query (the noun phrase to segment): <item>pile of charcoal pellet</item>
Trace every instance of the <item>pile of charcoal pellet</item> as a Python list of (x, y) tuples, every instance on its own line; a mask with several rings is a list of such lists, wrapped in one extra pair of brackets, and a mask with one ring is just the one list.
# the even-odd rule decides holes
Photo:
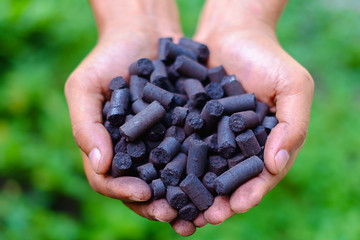
[(254, 93), (246, 93), (235, 75), (227, 75), (222, 65), (209, 70), (205, 65), (209, 56), (208, 46), (183, 37), (177, 45), (171, 38), (160, 38), (158, 46), (158, 59), (152, 61), (143, 57), (129, 66), (130, 79), (129, 86), (123, 77), (115, 77), (109, 85), (112, 95), (111, 100), (105, 103), (103, 110), (104, 124), (112, 139), (114, 148), (114, 156), (110, 173), (114, 178), (122, 176), (136, 176), (148, 183), (152, 191), (152, 199), (166, 198), (170, 205), (178, 211), (180, 219), (192, 220), (198, 215), (199, 211), (203, 211), (213, 204), (215, 195), (229, 195), (242, 184), (261, 173), (263, 169), (264, 146), (268, 135), (278, 122), (274, 115), (269, 113), (269, 106), (256, 100)]

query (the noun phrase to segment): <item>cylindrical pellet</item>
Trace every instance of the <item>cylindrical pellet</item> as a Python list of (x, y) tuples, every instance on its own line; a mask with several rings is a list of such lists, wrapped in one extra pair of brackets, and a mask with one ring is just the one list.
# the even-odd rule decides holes
[(231, 168), (215, 179), (215, 183), (214, 181), (216, 192), (220, 195), (224, 195), (229, 194), (241, 185), (261, 173), (264, 167), (264, 162), (256, 156), (247, 159), (241, 162), (232, 168)]
[(165, 115), (161, 121), (162, 124), (167, 128), (171, 127), (172, 125), (172, 121), (171, 117), (174, 109), (173, 107), (172, 109), (168, 110)]
[(132, 75), (130, 78), (130, 92), (131, 102), (134, 102), (139, 99), (142, 99), (143, 91), (143, 90), (145, 86), (148, 82), (147, 80), (136, 75)]
[(140, 112), (146, 108), (149, 104), (145, 102), (141, 99), (140, 99), (136, 100), (136, 101), (132, 103), (131, 107), (132, 111), (136, 114)]
[(206, 63), (210, 53), (208, 47), (204, 44), (200, 43), (188, 38), (182, 37), (179, 41), (179, 45), (180, 45), (189, 49), (193, 51), (197, 56), (198, 61), (205, 64)]
[(267, 133), (265, 129), (262, 125), (257, 126), (254, 130), (254, 134), (260, 145), (260, 146), (264, 146), (266, 142), (267, 138)]
[(186, 194), (178, 187), (172, 186), (167, 186), (166, 194), (166, 198), (168, 202), (171, 207), (176, 209), (180, 209), (186, 205), (188, 201)]
[(189, 174), (193, 174), (198, 177), (204, 176), (206, 168), (207, 164), (207, 154), (208, 148), (206, 143), (200, 140), (191, 140), (188, 152), (188, 156), (186, 169), (186, 173)]
[(154, 62), (153, 60), (154, 70), (150, 76), (150, 82), (155, 85), (159, 87), (164, 88), (164, 87), (166, 83), (164, 82), (168, 81), (168, 78), (166, 68), (163, 62), (159, 60), (155, 60)]
[(258, 116), (254, 111), (248, 110), (249, 111), (244, 111), (232, 114), (230, 117), (229, 122), (231, 130), (237, 133), (244, 131), (244, 130), (256, 127), (259, 123)]
[(127, 148), (128, 142), (126, 142), (125, 138), (121, 137), (119, 141), (117, 143), (114, 148), (114, 152), (117, 153), (121, 152), (125, 153), (127, 152)]
[(234, 134), (230, 128), (229, 123), (229, 117), (227, 116), (223, 116), (220, 120), (218, 124), (217, 137), (218, 135), (218, 150), (219, 154), (225, 158), (229, 158), (232, 156), (236, 149), (235, 135)]
[(187, 161), (187, 156), (183, 153), (178, 153), (172, 161), (167, 164), (161, 173), (161, 178), (163, 182), (167, 185), (176, 186), (184, 175)]
[(214, 155), (216, 156), (210, 156), (208, 166), (208, 170), (209, 172), (213, 172), (217, 175), (220, 175), (228, 169), (228, 164), (226, 159), (220, 156)]
[(194, 204), (200, 211), (203, 211), (213, 204), (214, 199), (212, 195), (205, 187), (197, 177), (193, 174), (190, 174), (180, 183), (180, 187), (186, 194)]
[(154, 65), (153, 65), (152, 61), (146, 58), (142, 58), (134, 62), (130, 65), (129, 70), (130, 75), (137, 75), (141, 77), (148, 78), (154, 69)]
[(214, 181), (218, 176), (213, 172), (207, 172), (202, 179), (202, 182), (203, 184), (212, 195), (215, 195), (216, 191), (215, 190)]
[(252, 130), (249, 129), (244, 132), (238, 135), (235, 139), (242, 152), (245, 157), (249, 157), (255, 155), (257, 155), (261, 150), (261, 148)]
[(104, 124), (105, 129), (107, 130), (112, 140), (113, 144), (115, 144), (118, 140), (119, 142), (119, 140), (121, 136), (119, 130), (119, 128), (112, 125), (111, 125), (109, 121), (105, 121)]
[(154, 167), (152, 163), (147, 163), (138, 167), (137, 168), (138, 173), (140, 178), (146, 182), (149, 183), (153, 180), (157, 178), (158, 178), (157, 172)]
[(200, 138), (198, 134), (196, 133), (194, 133), (192, 134), (185, 139), (181, 146), (181, 152), (185, 154), (188, 154), (189, 147), (190, 145), (190, 141), (193, 139), (200, 140)]
[(175, 107), (173, 112), (171, 116), (172, 122), (173, 125), (180, 126), (184, 126), (186, 118), (188, 114), (188, 108), (182, 107)]
[(129, 89), (125, 88), (126, 89), (117, 89), (113, 91), (112, 96), (110, 103), (110, 105), (107, 116), (107, 120), (114, 126), (119, 126), (124, 122), (128, 107), (130, 94)]
[(151, 188), (153, 193), (153, 197), (155, 200), (158, 199), (164, 198), (166, 193), (166, 188), (164, 184), (161, 179), (154, 179), (151, 184)]
[(264, 118), (269, 112), (269, 106), (266, 104), (259, 101), (256, 101), (256, 111), (255, 111), (258, 116), (259, 120), (259, 124), (260, 122), (261, 124)]
[(158, 60), (160, 60), (164, 62), (166, 62), (166, 52), (167, 42), (173, 42), (173, 39), (171, 38), (159, 38), (158, 43)]
[(126, 81), (123, 77), (119, 76), (118, 76), (114, 78), (110, 81), (109, 88), (112, 92), (113, 91), (117, 89), (127, 88), (128, 86)]
[(214, 82), (207, 84), (205, 88), (206, 92), (210, 99), (219, 99), (223, 97), (224, 97), (224, 91), (220, 83)]
[(184, 94), (182, 94), (174, 93), (174, 105), (177, 106), (183, 106), (187, 103), (188, 99), (188, 97)]
[(154, 101), (147, 107), (143, 110), (137, 114), (127, 122), (120, 127), (120, 131), (121, 135), (125, 137), (127, 141), (133, 141), (135, 140), (153, 126), (158, 122), (165, 116), (166, 112), (164, 108), (156, 101)]
[(224, 114), (229, 115), (233, 114), (233, 113), (242, 111), (251, 110), (255, 110), (256, 106), (255, 94), (251, 93), (249, 94), (245, 94), (218, 99), (217, 101), (219, 101), (224, 107)]
[(177, 57), (175, 63), (174, 62), (174, 67), (178, 73), (185, 77), (197, 79), (202, 82), (205, 82), (207, 78), (207, 68), (201, 64), (187, 57), (187, 56), (182, 55)]
[(208, 99), (207, 93), (206, 92), (200, 81), (199, 81), (195, 79), (188, 79), (184, 81), (184, 87), (187, 95), (191, 103), (194, 107), (200, 107), (204, 106), (204, 105)]
[(132, 163), (131, 158), (128, 154), (119, 152), (120, 153), (115, 154), (115, 155), (112, 162), (111, 169), (111, 174), (113, 178), (119, 177), (127, 173), (130, 168)]
[(235, 166), (246, 159), (246, 157), (241, 153), (237, 153), (236, 155), (231, 158), (230, 157), (227, 161), (228, 163), (228, 167), (231, 168)]
[(168, 109), (172, 108), (172, 107), (174, 103), (174, 94), (165, 90), (150, 83), (147, 83), (144, 88), (143, 93), (143, 95), (142, 99), (146, 102), (150, 103), (153, 101), (158, 101), (164, 108), (168, 110)]
[(218, 153), (218, 138), (216, 133), (213, 134), (205, 138), (204, 141), (208, 146), (208, 149), (210, 153), (214, 154)]
[(165, 136), (166, 130), (165, 126), (161, 123), (159, 122), (149, 129), (148, 133), (147, 131), (147, 136), (148, 140), (152, 141), (154, 142), (163, 140), (164, 136)]
[(215, 83), (213, 82), (220, 83), (221, 83), (221, 81), (226, 75), (226, 73), (222, 65), (220, 65), (220, 66), (209, 69), (208, 70), (208, 77), (210, 81), (210, 82)]
[(196, 206), (192, 203), (188, 203), (188, 204), (183, 207), (184, 208), (179, 209), (179, 217), (184, 220), (187, 221), (191, 221), (195, 219), (198, 216), (199, 212)]
[(180, 78), (176, 81), (175, 86), (176, 92), (180, 93), (181, 94), (186, 94), (185, 90), (184, 83), (186, 79), (187, 78)]
[[(175, 67), (174, 65), (170, 65), (167, 69), (168, 79), (169, 77), (170, 82), (177, 84), (181, 77), (181, 75), (177, 72)], [(184, 92), (178, 91), (178, 86), (175, 86), (177, 91), (177, 92), (182, 93)]]
[(185, 140), (186, 136), (184, 131), (183, 128), (176, 126), (171, 126), (171, 127), (167, 129), (165, 136), (166, 137), (173, 137), (180, 143), (181, 143)]
[(161, 166), (167, 164), (180, 150), (181, 145), (180, 144), (174, 137), (166, 137), (160, 144), (157, 148), (153, 149), (150, 153), (149, 160), (149, 162), (153, 163), (156, 166)]
[(196, 60), (197, 60), (197, 57), (195, 53), (188, 49), (184, 47), (177, 44), (171, 42), (167, 42), (166, 45), (166, 61), (172, 62), (173, 61), (179, 56), (183, 55), (186, 56), (191, 59)]
[(187, 116), (184, 127), (184, 129), (186, 136), (190, 136), (189, 135), (195, 132), (199, 132), (204, 126), (204, 121), (200, 114), (199, 114), (195, 112), (190, 112)]
[(275, 116), (265, 116), (263, 121), (262, 124), (267, 132), (269, 134), (274, 127), (278, 124), (278, 121)]
[(221, 84), (227, 96), (232, 96), (244, 94), (245, 92), (241, 84), (238, 80), (235, 75), (228, 75), (230, 76), (226, 76), (221, 80)]
[(208, 101), (202, 110), (201, 115), (202, 119), (203, 118), (205, 125), (207, 131), (210, 131), (216, 127), (218, 122), (222, 115), (224, 110), (224, 108), (222, 104), (215, 100), (212, 100)]
[(127, 154), (130, 155), (131, 159), (134, 161), (140, 161), (145, 157), (146, 153), (146, 148), (144, 142), (139, 140), (136, 140), (136, 141), (128, 143), (127, 146)]

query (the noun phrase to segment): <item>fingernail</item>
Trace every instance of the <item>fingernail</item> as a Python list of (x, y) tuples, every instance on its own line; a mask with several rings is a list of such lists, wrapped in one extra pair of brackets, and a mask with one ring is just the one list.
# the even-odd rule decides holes
[(276, 154), (275, 158), (275, 162), (278, 174), (279, 173), (283, 170), (283, 169), (287, 163), (290, 157), (288, 152), (284, 149), (282, 149)]
[(98, 170), (98, 169), (101, 157), (101, 153), (98, 148), (94, 148), (90, 153), (89, 156), (90, 161), (92, 166), (96, 173)]

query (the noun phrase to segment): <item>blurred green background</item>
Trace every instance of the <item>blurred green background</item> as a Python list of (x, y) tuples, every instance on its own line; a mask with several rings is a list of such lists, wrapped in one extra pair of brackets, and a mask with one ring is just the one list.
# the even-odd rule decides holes
[[(84, 175), (79, 152), (73, 139), (63, 89), (64, 84), (69, 74), (93, 47), (97, 37), (95, 24), (87, 1), (0, 0), (0, 215), (0, 239), (180, 239), (166, 223), (152, 222), (138, 216), (126, 208), (121, 202), (97, 194), (89, 186)], [(236, 215), (219, 226), (207, 226), (199, 230), (190, 239), (360, 239), (360, 150), (360, 43), (360, 5), (353, 0), (341, 1), (334, 0), (310, 1), (292, 0), (288, 5), (279, 23), (278, 32), (280, 42), (287, 51), (310, 71), (315, 80), (316, 89), (307, 141), (291, 171), (279, 185), (264, 198), (260, 205), (243, 214)], [(184, 32), (188, 37), (193, 34), (203, 1), (197, 0), (178, 0)]]

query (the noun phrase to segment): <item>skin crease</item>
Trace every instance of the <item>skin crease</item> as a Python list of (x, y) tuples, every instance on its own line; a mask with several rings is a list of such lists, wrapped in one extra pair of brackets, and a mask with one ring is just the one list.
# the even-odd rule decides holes
[[(208, 45), (211, 53), (208, 66), (212, 67), (223, 64), (228, 74), (236, 74), (247, 92), (254, 92), (257, 98), (271, 106), (280, 123), (271, 133), (265, 148), (265, 162), (266, 168), (260, 175), (241, 186), (229, 197), (216, 197), (213, 205), (192, 222), (179, 219), (175, 210), (164, 200), (146, 202), (151, 194), (148, 185), (138, 178), (126, 177), (113, 178), (106, 174), (110, 167), (112, 159), (112, 145), (110, 137), (102, 123), (102, 104), (111, 97), (108, 86), (111, 79), (119, 75), (128, 79), (128, 66), (134, 61), (143, 57), (155, 59), (156, 55), (158, 38), (171, 36), (177, 41), (182, 35), (175, 3), (167, 0), (160, 4), (155, 4), (155, 0), (132, 1), (133, 5), (126, 1), (114, 2), (110, 0), (96, 1), (91, 2), (99, 31), (99, 40), (95, 47), (70, 76), (65, 86), (65, 93), (69, 108), (74, 137), (82, 152), (85, 173), (92, 188), (103, 195), (121, 200), (136, 213), (151, 220), (170, 222), (174, 230), (182, 236), (188, 236), (194, 233), (197, 227), (204, 227), (207, 223), (218, 224), (236, 213), (244, 212), (257, 205), (265, 194), (271, 190), (286, 174), (291, 167), (306, 135), (313, 92), (313, 82), (308, 72), (283, 50), (276, 39), (274, 27), (284, 5), (277, 6), (268, 13), (262, 14), (260, 5), (252, 5), (251, 9), (256, 12), (255, 16), (262, 16), (261, 21), (246, 21), (246, 25), (238, 24), (245, 21), (231, 16), (232, 11), (216, 5), (217, 1), (208, 1), (203, 12), (195, 39)], [(274, 159), (275, 154), (283, 147), (292, 155), (283, 170), (278, 173)], [(88, 157), (91, 151), (96, 147), (101, 151), (100, 165), (92, 166)], [(227, 0), (233, 4), (248, 2)], [(119, 15), (117, 9), (128, 9)], [(234, 16), (242, 15), (234, 10)], [(238, 6), (246, 9), (246, 5)], [(227, 16), (223, 18), (225, 11)]]

